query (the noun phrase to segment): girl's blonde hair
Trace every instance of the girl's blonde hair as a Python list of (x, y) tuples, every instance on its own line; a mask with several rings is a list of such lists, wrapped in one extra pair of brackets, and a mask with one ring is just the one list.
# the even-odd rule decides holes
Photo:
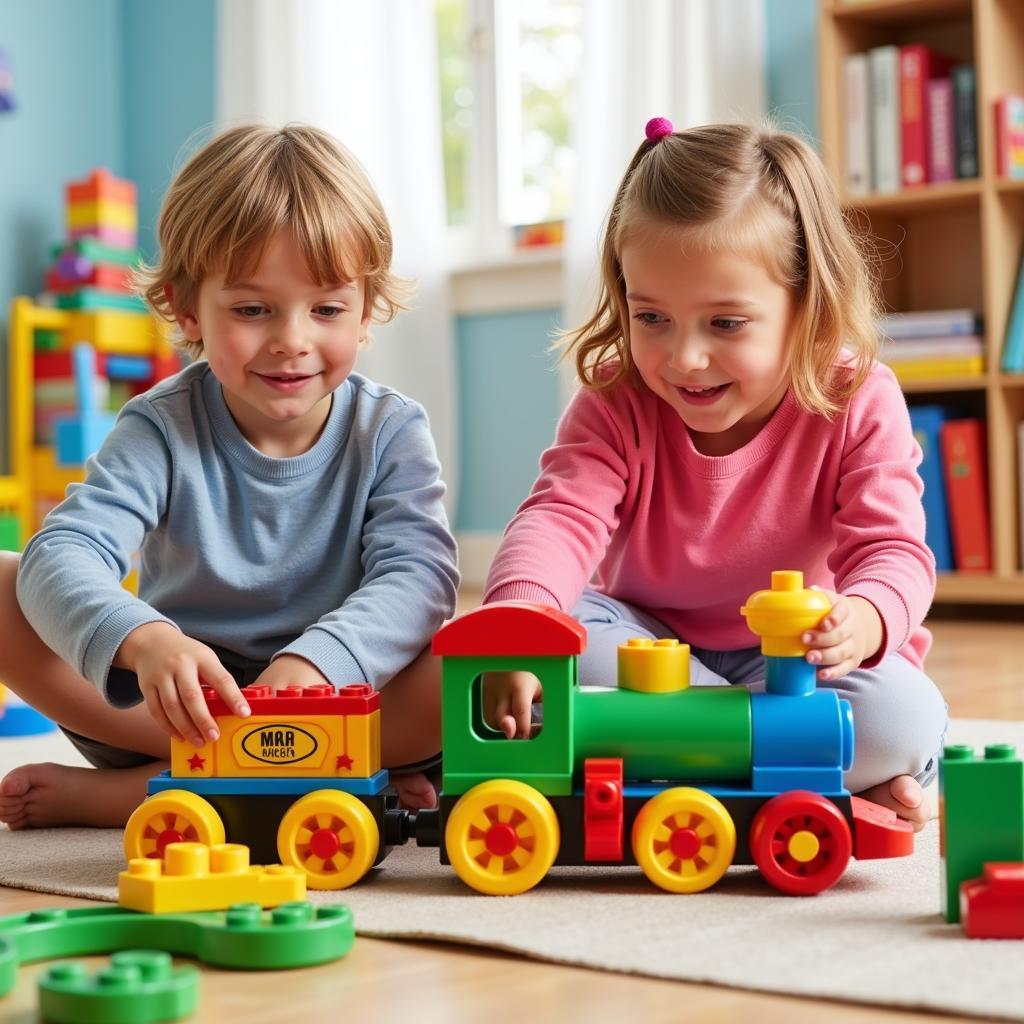
[[(629, 351), (629, 319), (620, 254), (623, 241), (636, 229), (653, 225), (679, 232), (681, 244), (688, 254), (726, 250), (757, 260), (780, 283), (792, 290), (795, 303), (789, 359), (795, 397), (803, 408), (830, 418), (865, 380), (877, 355), (876, 286), (869, 269), (873, 258), (866, 241), (852, 230), (844, 217), (834, 187), (816, 153), (798, 137), (769, 125), (757, 128), (739, 124), (715, 124), (669, 134), (641, 144), (622, 179), (612, 207), (602, 245), (600, 294), (596, 311), (586, 323), (564, 334), (561, 343), (572, 356), (583, 385), (598, 391), (627, 378), (638, 379)], [(836, 371), (843, 347), (853, 352), (850, 364)]]
[[(363, 168), (353, 156), (329, 134), (310, 126), (292, 123), (279, 130), (257, 125), (238, 126), (215, 136), (185, 163), (165, 196), (158, 224), (159, 259), (153, 266), (141, 265), (135, 276), (137, 288), (158, 315), (173, 322), (176, 311), (195, 311), (200, 284), (209, 275), (223, 272), (227, 281), (236, 281), (255, 270), (272, 235), (283, 227), (291, 231), (317, 284), (331, 284), (364, 279), (366, 312), (379, 322), (388, 322), (402, 309), (410, 284), (391, 274), (392, 236), (386, 213)], [(194, 358), (203, 352), (202, 342), (190, 343), (179, 337), (177, 343)]]

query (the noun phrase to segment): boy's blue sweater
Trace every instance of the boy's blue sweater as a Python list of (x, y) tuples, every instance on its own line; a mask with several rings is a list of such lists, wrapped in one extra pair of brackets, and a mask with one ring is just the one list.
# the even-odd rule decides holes
[[(111, 692), (106, 681), (115, 653), (131, 630), (150, 621), (168, 620), (191, 637), (261, 661), (285, 652), (303, 656), (335, 684), (366, 681), (378, 688), (416, 656), (454, 608), (458, 578), (455, 547), (441, 502), (445, 487), (423, 407), (396, 392), (353, 373), (336, 391), (325, 429), (310, 451), (292, 458), (270, 458), (252, 447), (239, 432), (208, 364), (200, 361), (126, 404), (101, 450), (87, 463), (86, 482), (73, 485), (22, 554), (17, 590), (23, 613), (44, 642), (92, 682), (115, 707), (139, 703), (140, 692)], [(139, 551), (139, 600), (120, 587)]]

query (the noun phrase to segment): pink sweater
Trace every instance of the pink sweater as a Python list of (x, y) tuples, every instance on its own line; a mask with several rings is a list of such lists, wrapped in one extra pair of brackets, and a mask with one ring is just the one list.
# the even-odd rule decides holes
[(484, 601), (532, 599), (570, 612), (588, 583), (607, 595), (645, 609), (692, 645), (713, 650), (733, 650), (757, 644), (738, 611), (751, 592), (768, 587), (773, 569), (802, 569), (806, 583), (865, 598), (877, 608), (885, 628), (882, 647), (866, 666), (897, 650), (919, 668), (932, 640), (922, 623), (935, 590), (934, 557), (926, 545), (921, 481), (916, 471), (923, 455), (913, 436), (904, 398), (891, 370), (880, 364), (833, 422), (800, 410), (790, 390), (762, 431), (742, 449), (720, 458), (698, 453), (684, 424), (669, 406), (646, 389), (625, 382), (606, 395), (583, 389), (576, 394), (561, 420), (554, 445), (542, 455), (540, 478), (508, 527), (488, 577)]

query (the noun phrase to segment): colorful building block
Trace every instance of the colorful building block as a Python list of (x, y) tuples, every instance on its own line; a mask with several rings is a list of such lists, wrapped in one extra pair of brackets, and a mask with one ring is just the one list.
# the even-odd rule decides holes
[(96, 168), (89, 173), (86, 178), (68, 183), (65, 189), (66, 205), (89, 202), (109, 201), (133, 206), (137, 206), (137, 187), (131, 180), (118, 178), (105, 168)]
[(6, 512), (0, 512), (0, 550), (9, 551), (18, 551), (20, 547), (20, 530), (18, 518), (14, 515)]
[(78, 410), (76, 415), (69, 417), (60, 417), (55, 422), (57, 461), (62, 466), (79, 466), (98, 450), (116, 421), (117, 415), (98, 409), (95, 395), (95, 352), (90, 344), (79, 343), (74, 346), (72, 354)]
[(40, 1019), (55, 1024), (148, 1024), (155, 1022), (178, 1020), (192, 1013), (198, 1007), (200, 972), (192, 965), (174, 967), (170, 955), (159, 950), (132, 950), (115, 953), (108, 964), (92, 974), (83, 963), (71, 961), (53, 965), (38, 981), (38, 1002)]
[(668, 693), (688, 688), (690, 684), (690, 647), (673, 638), (652, 640), (648, 638), (635, 637), (620, 645), (617, 652), (618, 684), (620, 688), (650, 693)]
[(209, 710), (218, 721), (219, 737), (199, 748), (184, 740), (171, 740), (171, 775), (179, 778), (196, 779), (224, 776), (253, 778), (270, 777), (335, 778), (368, 777), (380, 771), (379, 715), (380, 695), (367, 684), (353, 684), (336, 691), (330, 684), (308, 687), (285, 687), (274, 692), (266, 686), (249, 686), (242, 690), (252, 714), (244, 719), (233, 715), (213, 689), (203, 689)]
[(948, 923), (960, 920), (960, 885), (980, 875), (987, 861), (1024, 861), (1024, 761), (1017, 757), (1012, 744), (987, 745), (981, 759), (970, 746), (947, 746), (940, 761), (940, 814), (941, 912)]
[(960, 888), (960, 908), (961, 924), (966, 935), (971, 938), (1009, 938), (1024, 939), (1024, 862), (1012, 863), (985, 862), (983, 876), (963, 883)]
[(42, 910), (0, 917), (0, 997), (15, 985), (17, 969), (22, 963), (73, 956), (88, 956), (144, 947), (196, 958), (206, 964), (232, 969), (257, 970), (292, 969), (331, 962), (349, 953), (355, 938), (351, 910), (339, 904), (314, 908), (308, 901), (283, 904), (267, 912), (253, 904), (237, 904), (226, 911), (185, 914), (149, 915), (114, 906)]
[(155, 914), (220, 910), (238, 902), (251, 902), (266, 908), (302, 899), (306, 890), (305, 877), (293, 867), (277, 864), (264, 867), (250, 866), (248, 848), (239, 844), (219, 844), (210, 846), (192, 841), (169, 844), (165, 849), (163, 860), (147, 858), (130, 860), (127, 870), (118, 875), (118, 903), (127, 908)]

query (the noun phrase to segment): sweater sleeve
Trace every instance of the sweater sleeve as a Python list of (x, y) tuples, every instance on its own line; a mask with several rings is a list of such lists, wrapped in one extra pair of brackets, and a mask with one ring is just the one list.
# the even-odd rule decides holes
[(923, 455), (913, 435), (905, 400), (893, 373), (880, 365), (851, 401), (837, 493), (837, 505), (833, 519), (836, 546), (829, 560), (838, 592), (870, 601), (879, 613), (885, 631), (880, 649), (863, 666), (874, 667), (889, 653), (902, 647), (923, 621), (932, 601), (935, 585), (935, 560), (925, 541), (925, 522), (922, 501), (923, 485), (917, 471)]
[(483, 602), (513, 599), (539, 601), (569, 613), (600, 562), (617, 527), (628, 476), (627, 450), (616, 417), (627, 414), (600, 393), (583, 389), (574, 396), (559, 425), (555, 442), (541, 457), (541, 472), (530, 494), (511, 521), (488, 574)]
[(85, 482), (70, 485), (66, 499), (48, 515), (41, 530), (28, 542), (21, 559), (17, 582), (17, 597), (27, 620), (44, 642), (98, 688), (113, 706), (130, 706), (142, 699), (138, 691), (113, 693), (108, 687), (108, 674), (115, 654), (128, 634), (144, 623), (170, 620), (120, 586), (145, 535), (156, 526), (166, 509), (171, 469), (170, 449), (162, 431), (143, 403), (126, 405), (98, 453), (87, 461)]
[(295, 654), (313, 663), (329, 679), (339, 681), (365, 680), (378, 688), (416, 658), (454, 609), (459, 578), (455, 540), (450, 533), (442, 501), (445, 489), (425, 412), (413, 402), (391, 415), (378, 436), (376, 470), (366, 507), (361, 556), (363, 571), (361, 585), (341, 605), (309, 626), (302, 634), (275, 655)]

